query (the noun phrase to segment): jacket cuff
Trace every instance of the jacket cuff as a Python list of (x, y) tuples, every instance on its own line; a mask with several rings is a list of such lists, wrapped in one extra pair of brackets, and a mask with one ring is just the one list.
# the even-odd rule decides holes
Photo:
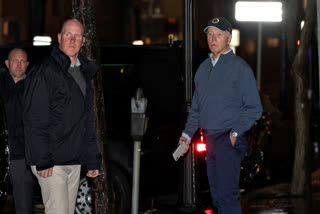
[(100, 164), (96, 165), (98, 164), (87, 164), (83, 167), (85, 168), (85, 172), (88, 172), (90, 170), (99, 170), (100, 172)]
[(234, 132), (238, 133), (238, 136), (241, 136), (245, 134), (246, 133), (241, 130), (242, 129), (237, 128), (235, 128), (230, 131), (231, 133)]
[(40, 171), (54, 167), (54, 165), (52, 164), (48, 164), (46, 165), (40, 166), (36, 165), (36, 170), (39, 171)]
[(182, 137), (185, 137), (188, 141), (189, 145), (191, 142), (191, 137), (187, 134), (183, 132), (182, 135)]

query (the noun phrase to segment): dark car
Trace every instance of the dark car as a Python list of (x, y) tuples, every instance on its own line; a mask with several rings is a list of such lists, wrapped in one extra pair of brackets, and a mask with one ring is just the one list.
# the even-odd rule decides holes
[[(183, 80), (181, 72), (182, 66), (182, 49), (169, 47), (165, 45), (151, 46), (140, 46), (124, 45), (122, 46), (106, 46), (101, 48), (101, 69), (104, 93), (106, 125), (108, 138), (106, 144), (106, 148), (109, 162), (112, 166), (111, 175), (116, 174), (117, 179), (123, 181), (118, 183), (117, 188), (121, 192), (116, 199), (116, 207), (127, 212), (116, 212), (119, 213), (129, 213), (131, 206), (131, 186), (132, 182), (133, 150), (134, 143), (130, 134), (131, 108), (131, 99), (135, 94), (138, 87), (142, 88), (148, 101), (147, 109), (148, 125), (146, 132), (142, 140), (141, 148), (140, 189), (140, 209), (149, 209), (157, 196), (162, 195), (173, 195), (176, 200), (178, 197), (179, 163), (174, 161), (171, 154), (177, 144), (177, 140), (181, 132), (181, 126), (183, 102), (183, 91), (182, 82)], [(82, 210), (89, 210), (84, 205)], [(88, 190), (85, 183), (84, 190)], [(90, 201), (82, 198), (81, 201)]]

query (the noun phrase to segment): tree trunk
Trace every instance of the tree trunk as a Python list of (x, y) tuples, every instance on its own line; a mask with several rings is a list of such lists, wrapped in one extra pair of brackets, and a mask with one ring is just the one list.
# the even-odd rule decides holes
[[(114, 213), (114, 206), (113, 191), (107, 166), (106, 158), (107, 154), (104, 152), (105, 132), (105, 123), (104, 100), (103, 91), (101, 70), (99, 70), (96, 75), (93, 81), (94, 93), (94, 107), (96, 127), (98, 136), (98, 139), (102, 155), (102, 166), (100, 170), (100, 175), (96, 178), (95, 178), (93, 183), (94, 185), (93, 191), (94, 195), (94, 207), (95, 213), (104, 214), (110, 214)], [(100, 58), (100, 51), (97, 45), (96, 38), (96, 31), (95, 14), (93, 5), (92, 0), (73, 0), (72, 7), (73, 17), (79, 20), (83, 23), (86, 30), (86, 41), (84, 45), (81, 50), (81, 53), (86, 56), (91, 60), (98, 64), (96, 60)]]
[(295, 155), (292, 180), (291, 191), (292, 195), (302, 195), (306, 194), (310, 192), (310, 172), (308, 167), (310, 163), (307, 158), (310, 154), (309, 150), (310, 144), (309, 123), (309, 119), (310, 115), (309, 110), (307, 96), (307, 85), (306, 80), (303, 73), (300, 72), (304, 70), (305, 61), (303, 58), (307, 57), (302, 53), (304, 51), (298, 51), (291, 71), (294, 82), (294, 90), (295, 94), (294, 105), (295, 131)]
[[(294, 96), (295, 94), (294, 105), (295, 133), (295, 156), (293, 170), (291, 189), (291, 193), (294, 195), (305, 195), (310, 193), (310, 160), (309, 162), (310, 152), (310, 111), (307, 96), (307, 92), (308, 84), (306, 76), (306, 65), (308, 49), (310, 44), (312, 34), (314, 31), (316, 12), (315, 8), (316, 8), (315, 0), (308, 0), (305, 15), (305, 25), (301, 32), (300, 44), (293, 60), (291, 72), (294, 88)], [(293, 51), (289, 49), (289, 55), (294, 56)], [(298, 6), (300, 1), (292, 2)], [(295, 32), (287, 32), (287, 36)], [(294, 21), (294, 19), (288, 21)]]

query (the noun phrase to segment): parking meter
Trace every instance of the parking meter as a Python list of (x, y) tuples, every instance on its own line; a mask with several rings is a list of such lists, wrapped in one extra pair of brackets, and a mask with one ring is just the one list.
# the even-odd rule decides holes
[(147, 118), (145, 114), (147, 105), (147, 99), (143, 97), (143, 92), (141, 88), (138, 88), (135, 96), (131, 100), (131, 135), (134, 141), (134, 148), (133, 155), (134, 159), (133, 166), (133, 173), (132, 196), (132, 209), (131, 214), (138, 214), (138, 209), (139, 189), (139, 185), (140, 163), (140, 159), (141, 141), (147, 127)]
[(137, 140), (141, 141), (146, 129), (147, 125), (147, 118), (145, 115), (146, 110), (147, 106), (147, 99), (143, 97), (143, 92), (141, 88), (138, 88), (135, 97), (132, 97), (131, 102), (131, 135), (133, 139), (133, 140)]

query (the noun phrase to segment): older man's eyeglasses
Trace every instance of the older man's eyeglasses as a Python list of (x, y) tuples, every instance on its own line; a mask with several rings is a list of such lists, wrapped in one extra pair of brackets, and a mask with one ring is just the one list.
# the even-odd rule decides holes
[(64, 38), (69, 40), (74, 38), (76, 40), (80, 40), (84, 37), (83, 36), (82, 34), (73, 34), (69, 32), (67, 32), (63, 34), (63, 36)]

